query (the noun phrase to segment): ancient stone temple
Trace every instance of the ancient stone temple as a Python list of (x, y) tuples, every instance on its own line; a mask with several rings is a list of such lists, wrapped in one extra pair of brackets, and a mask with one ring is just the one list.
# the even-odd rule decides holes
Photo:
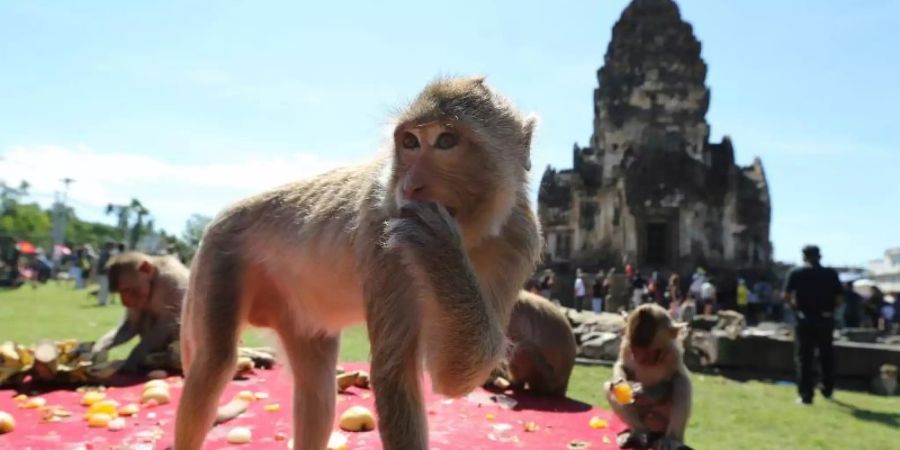
[(633, 0), (614, 26), (602, 68), (598, 72), (599, 87), (594, 90), (594, 122), (589, 147), (573, 146), (573, 168), (561, 170), (548, 167), (541, 180), (538, 203), (539, 213), (546, 239), (549, 262), (590, 270), (633, 263), (641, 270), (662, 269), (690, 272), (698, 265), (708, 268), (763, 269), (771, 262), (772, 249), (769, 238), (770, 204), (767, 183), (761, 161), (756, 158), (750, 166), (736, 166), (733, 145), (728, 137), (717, 143), (709, 142), (710, 127), (705, 118), (711, 95), (705, 83), (707, 67), (701, 56), (701, 45), (693, 33), (692, 26), (681, 18), (678, 7), (672, 0)]

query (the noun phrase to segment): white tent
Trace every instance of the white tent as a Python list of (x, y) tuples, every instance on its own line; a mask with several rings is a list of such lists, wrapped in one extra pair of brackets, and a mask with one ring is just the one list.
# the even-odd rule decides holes
[(873, 287), (877, 286), (877, 283), (870, 279), (863, 278), (853, 282), (853, 290), (859, 294), (863, 296), (867, 297), (871, 296)]

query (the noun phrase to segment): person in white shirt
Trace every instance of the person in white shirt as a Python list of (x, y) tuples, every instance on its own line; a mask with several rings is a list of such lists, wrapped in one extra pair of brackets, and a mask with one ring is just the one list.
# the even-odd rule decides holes
[(700, 294), (701, 302), (703, 306), (703, 314), (712, 314), (716, 300), (716, 288), (708, 278), (701, 286)]
[(581, 312), (583, 307), (583, 303), (586, 295), (586, 289), (585, 284), (583, 278), (583, 271), (579, 268), (576, 272), (576, 276), (574, 288), (575, 292), (575, 307), (576, 311)]

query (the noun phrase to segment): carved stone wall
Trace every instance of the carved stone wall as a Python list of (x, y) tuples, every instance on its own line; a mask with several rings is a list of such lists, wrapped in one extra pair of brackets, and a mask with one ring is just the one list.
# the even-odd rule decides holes
[(658, 269), (688, 271), (699, 265), (734, 269), (764, 269), (771, 264), (771, 246), (769, 238), (770, 208), (768, 188), (761, 160), (757, 159), (748, 167), (736, 166), (732, 141), (726, 136), (720, 143), (709, 143), (709, 125), (705, 119), (711, 94), (705, 83), (707, 67), (701, 56), (701, 47), (690, 24), (682, 20), (678, 7), (672, 0), (634, 0), (628, 5), (613, 28), (603, 65), (597, 73), (598, 85), (594, 93), (594, 119), (590, 147), (573, 146), (573, 168), (560, 170), (548, 166), (541, 181), (538, 205), (551, 263), (591, 270), (632, 263), (642, 270)]

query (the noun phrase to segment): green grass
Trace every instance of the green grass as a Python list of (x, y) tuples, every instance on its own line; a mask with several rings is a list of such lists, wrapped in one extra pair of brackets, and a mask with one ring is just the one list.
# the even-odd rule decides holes
[[(886, 398), (860, 393), (838, 391), (833, 402), (818, 400), (810, 409), (794, 405), (795, 391), (792, 387), (758, 382), (737, 382), (722, 377), (694, 374), (694, 410), (688, 433), (689, 442), (697, 449), (879, 449), (896, 448), (900, 438), (900, 397)], [(66, 286), (56, 286), (53, 282), (34, 291), (28, 286), (12, 291), (0, 291), (0, 341), (7, 340), (29, 343), (42, 339), (76, 338), (82, 340), (94, 340), (121, 319), (122, 309), (118, 304), (103, 308), (94, 306), (96, 300), (86, 295), (86, 291), (76, 291)], [(605, 409), (607, 405), (601, 394), (601, 384), (611, 376), (608, 367), (578, 367), (574, 371), (568, 396)], [(342, 337), (341, 361), (357, 361), (368, 359), (369, 351), (365, 329), (359, 326), (348, 329)], [(249, 331), (243, 336), (246, 345), (265, 345), (269, 342), (264, 333)], [(125, 357), (133, 342), (113, 352), (113, 357)]]

